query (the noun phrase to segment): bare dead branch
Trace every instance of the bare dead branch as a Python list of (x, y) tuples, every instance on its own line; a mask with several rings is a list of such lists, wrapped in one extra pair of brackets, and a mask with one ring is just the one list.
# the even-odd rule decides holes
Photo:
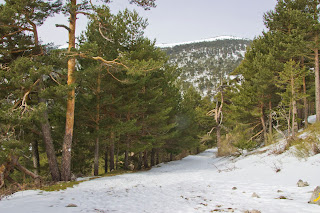
[(249, 139), (248, 141), (252, 141), (255, 137), (259, 136), (264, 130), (262, 130), (256, 134)]
[(34, 86), (36, 86), (40, 81), (40, 79), (39, 79), (35, 82), (34, 83), (24, 95), (21, 101), (20, 99), (18, 102), (16, 102), (12, 109), (14, 109), (21, 103), (20, 109), (21, 108), (22, 110), (22, 114), (24, 114), (27, 109), (27, 103), (26, 101), (28, 96), (32, 90)]
[(207, 135), (211, 135), (213, 131), (216, 127), (213, 127), (207, 134)]
[(70, 28), (65, 25), (61, 24), (56, 24), (55, 26), (57, 27), (61, 27), (66, 29), (66, 31), (67, 29), (69, 33), (71, 30)]
[(111, 65), (115, 65), (122, 66), (127, 69), (129, 69), (127, 66), (122, 63), (115, 61), (118, 59), (116, 59), (112, 61), (108, 61), (99, 56), (95, 57), (91, 57), (92, 59), (100, 61), (104, 63), (104, 64)]
[(114, 41), (103, 34), (102, 29), (101, 31), (102, 25), (100, 21), (99, 24), (99, 32), (102, 37), (108, 41), (113, 43)]
[(117, 78), (110, 72), (109, 68), (107, 69), (108, 75), (109, 73), (112, 77), (113, 78), (119, 82), (124, 83), (127, 81), (120, 80)]
[(49, 75), (53, 81), (57, 83), (59, 85), (61, 85), (61, 83), (59, 83), (50, 73)]

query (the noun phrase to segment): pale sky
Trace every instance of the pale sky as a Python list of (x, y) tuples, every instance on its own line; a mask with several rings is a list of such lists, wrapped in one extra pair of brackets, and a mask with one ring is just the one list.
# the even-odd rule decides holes
[[(277, 0), (156, 0), (157, 7), (147, 11), (129, 4), (129, 0), (114, 0), (109, 5), (114, 13), (127, 7), (132, 10), (136, 9), (142, 17), (147, 18), (149, 25), (145, 31), (145, 35), (152, 40), (156, 39), (158, 43), (172, 43), (181, 42), (204, 39), (224, 35), (234, 36), (252, 39), (256, 36), (261, 34), (264, 29), (263, 18), (263, 14), (268, 11), (274, 9)], [(65, 29), (55, 27), (56, 23), (67, 25), (68, 16), (60, 15), (56, 17), (48, 19), (44, 25), (39, 28), (40, 39), (45, 43), (52, 42), (58, 45), (66, 44), (68, 36)], [(77, 26), (77, 36), (86, 26), (86, 19), (80, 14)]]

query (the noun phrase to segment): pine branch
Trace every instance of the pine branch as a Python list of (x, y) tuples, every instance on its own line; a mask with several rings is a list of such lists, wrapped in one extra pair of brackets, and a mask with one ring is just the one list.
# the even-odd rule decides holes
[(12, 36), (21, 32), (25, 30), (21, 29), (20, 30), (7, 34), (3, 36), (2, 37), (0, 40), (1, 41), (3, 41), (4, 38)]
[(24, 27), (17, 25), (7, 25), (3, 24), (1, 25), (0, 26), (1, 27), (5, 27), (14, 28), (18, 28), (23, 31), (25, 30), (26, 31), (33, 31), (33, 29), (25, 27)]
[(93, 14), (82, 11), (77, 11), (76, 14), (80, 14), (88, 16), (91, 16)]

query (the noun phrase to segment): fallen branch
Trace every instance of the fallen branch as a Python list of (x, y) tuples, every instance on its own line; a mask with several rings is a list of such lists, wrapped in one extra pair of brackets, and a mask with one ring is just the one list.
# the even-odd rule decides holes
[(217, 169), (219, 173), (220, 173), (223, 171), (219, 169), (216, 165), (212, 163)]

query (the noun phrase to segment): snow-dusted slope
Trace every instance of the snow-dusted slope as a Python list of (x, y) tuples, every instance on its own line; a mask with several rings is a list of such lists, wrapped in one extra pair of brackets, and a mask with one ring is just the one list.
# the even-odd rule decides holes
[[(182, 45), (195, 43), (208, 42), (220, 40), (243, 40), (243, 38), (232, 36), (216, 36), (218, 37), (214, 37), (205, 39), (191, 41), (183, 42), (174, 43), (166, 44), (167, 43), (156, 44), (157, 47), (162, 48), (173, 48), (171, 47)], [(249, 40), (248, 38), (247, 40)]]
[[(320, 206), (308, 203), (313, 189), (320, 184), (319, 180), (320, 172), (320, 154), (304, 160), (298, 160), (289, 152), (276, 156), (271, 153), (278, 145), (274, 145), (270, 150), (260, 149), (260, 154), (254, 154), (238, 158), (215, 158), (216, 149), (208, 150), (196, 156), (189, 156), (180, 161), (172, 162), (162, 165), (149, 171), (97, 179), (81, 183), (73, 188), (57, 192), (26, 191), (17, 193), (6, 199), (0, 201), (0, 212), (15, 213), (38, 213), (91, 212), (100, 212), (139, 213), (143, 212), (156, 213), (164, 213), (179, 212), (183, 213), (200, 212), (243, 212), (249, 209), (256, 209), (264, 213), (320, 213)], [(300, 179), (307, 181), (311, 186), (300, 188), (295, 183)], [(260, 196), (260, 198), (251, 197), (254, 192)], [(76, 204), (77, 207), (65, 207), (70, 204)], [(283, 195), (288, 199), (276, 199)], [(276, 168), (280, 168), (281, 172), (275, 172)]]
[(201, 40), (187, 42), (171, 44), (157, 45), (165, 50), (170, 57), (169, 63), (176, 65), (181, 69), (180, 79), (182, 80), (184, 88), (189, 88), (191, 84), (200, 91), (203, 96), (209, 95), (210, 97), (214, 96), (217, 85), (220, 85), (220, 79), (229, 75), (240, 63), (244, 57), (247, 46), (250, 44), (250, 40), (231, 36), (222, 36), (213, 38)]

